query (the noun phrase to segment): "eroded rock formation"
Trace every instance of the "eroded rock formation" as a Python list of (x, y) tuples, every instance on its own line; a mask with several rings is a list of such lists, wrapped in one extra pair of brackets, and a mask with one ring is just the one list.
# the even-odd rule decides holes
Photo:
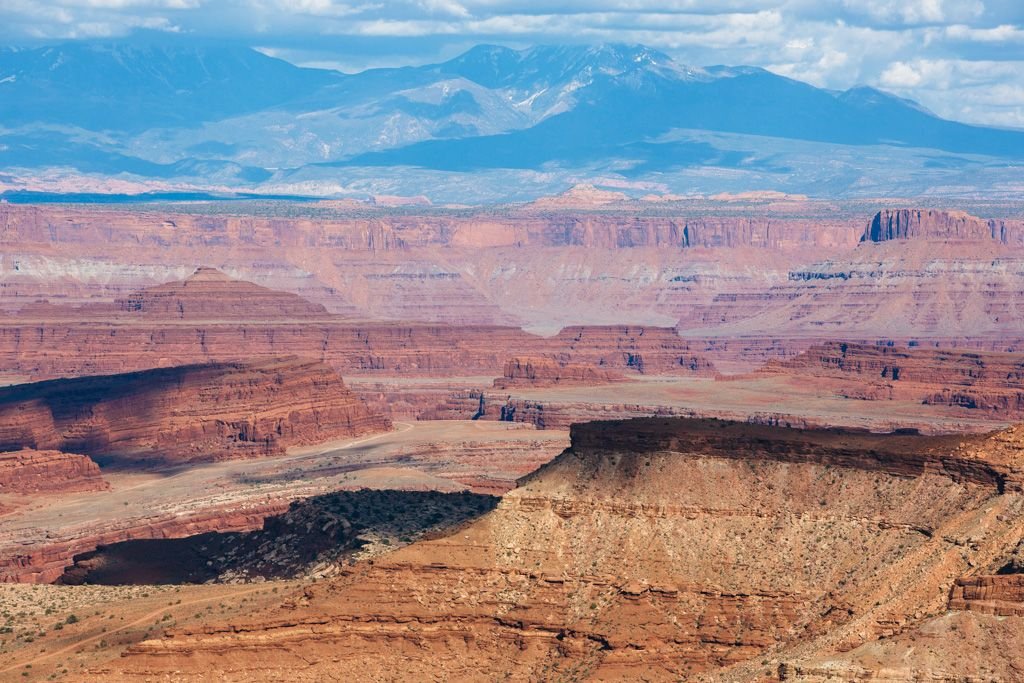
[(930, 348), (828, 342), (814, 347), (787, 361), (769, 363), (762, 372), (839, 380), (838, 389), (850, 397), (866, 399), (909, 399), (931, 404), (958, 406), (1012, 416), (1024, 414), (1024, 354), (949, 350)]
[(31, 449), (23, 449), (18, 451), (0, 452), (0, 493), (38, 493), (42, 492), (57, 493), (63, 491), (98, 491), (107, 489), (108, 485), (103, 479), (98, 465), (87, 456), (57, 451), (39, 451)]
[(411, 375), (491, 374), (500, 371), (508, 358), (522, 353), (566, 366), (592, 366), (596, 371), (707, 376), (715, 374), (713, 363), (695, 351), (670, 327), (623, 325), (569, 327), (552, 336), (541, 336), (508, 326), (365, 322), (354, 324), (298, 297), (232, 279), (209, 269), (201, 269), (189, 279), (140, 290), (115, 305), (91, 304), (76, 307), (37, 303), (0, 323), (0, 368), (36, 379), (87, 374), (109, 374), (176, 365), (274, 357), (291, 354), (323, 360), (344, 373), (377, 373)]
[(0, 388), (0, 448), (56, 449), (82, 452), (108, 462), (132, 462), (173, 463), (278, 454), (290, 446), (309, 444), (390, 429), (390, 421), (369, 411), (362, 401), (352, 394), (332, 369), (316, 361), (287, 357), (253, 363), (228, 363), (182, 366), (133, 373), (48, 381)]
[(975, 241), (976, 240), (993, 240), (1006, 244), (1008, 239), (1006, 222), (993, 220), (987, 221), (961, 211), (945, 211), (909, 209), (879, 211), (872, 219), (862, 237), (862, 241), (881, 242), (891, 240), (926, 239)]
[(931, 437), (836, 430), (801, 431), (708, 420), (651, 419), (575, 426), (571, 448), (504, 497), (497, 509), (458, 534), (408, 547), (304, 591), (272, 613), (145, 642), (93, 675), (108, 681), (213, 672), (222, 680), (317, 680), (339, 672), (359, 670), (366, 681), (421, 678), (547, 680), (695, 680), (763, 681), (806, 668), (810, 656), (844, 652), (904, 633), (947, 609), (951, 589), (975, 567), (989, 567), (1017, 543), (1024, 528), (1024, 445), (1015, 431), (978, 436)]
[(493, 387), (500, 389), (519, 386), (542, 387), (603, 384), (622, 380), (626, 377), (621, 373), (587, 365), (578, 364), (562, 365), (552, 360), (541, 358), (527, 358), (517, 357), (506, 362), (503, 376), (494, 380)]
[(273, 290), (240, 280), (233, 279), (213, 268), (201, 267), (186, 279), (140, 290), (126, 298), (116, 302), (121, 311), (164, 320), (247, 320), (276, 319), (280, 320), (329, 317), (327, 310), (321, 305), (312, 303), (295, 294)]
[[(789, 269), (786, 279), (761, 288), (741, 287), (723, 291), (680, 312), (679, 327), (701, 352), (700, 342), (751, 347), (736, 351), (766, 361), (771, 353), (787, 357), (811, 344), (833, 339), (872, 342), (885, 339), (905, 345), (911, 341), (978, 350), (1021, 350), (1024, 325), (1024, 292), (1019, 283), (1024, 268), (1023, 231), (1019, 223), (987, 221), (959, 212), (909, 210), (879, 212), (865, 230), (863, 240), (853, 249)], [(765, 337), (777, 341), (766, 349)]]

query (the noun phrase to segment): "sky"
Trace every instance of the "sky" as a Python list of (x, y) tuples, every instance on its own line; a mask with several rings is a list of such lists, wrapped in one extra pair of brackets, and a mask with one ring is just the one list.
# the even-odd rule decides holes
[(916, 100), (943, 117), (982, 124), (1024, 128), (1024, 0), (623, 0), (616, 2), (601, 0), (365, 0), (1, 0), (0, 5), (0, 42), (13, 45), (128, 36), (139, 30), (156, 30), (244, 43), (297, 64), (356, 71), (371, 67), (429, 63), (448, 59), (479, 43), (496, 43), (518, 48), (538, 44), (628, 42), (656, 47), (688, 65), (754, 65), (822, 87), (841, 89), (867, 84)]

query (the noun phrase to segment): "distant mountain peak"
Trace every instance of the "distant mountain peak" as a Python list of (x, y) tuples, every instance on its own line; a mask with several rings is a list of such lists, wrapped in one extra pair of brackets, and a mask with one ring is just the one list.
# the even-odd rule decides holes
[(687, 71), (666, 54), (642, 45), (610, 43), (598, 45), (541, 45), (520, 50), (494, 45), (478, 45), (459, 56), (438, 66), (441, 71), (466, 78), (486, 87), (522, 87), (533, 85), (541, 87), (576, 80), (589, 82), (596, 74), (617, 75), (639, 69), (666, 69), (676, 72)]
[(937, 116), (918, 102), (907, 98), (900, 97), (891, 93), (867, 85), (859, 85), (837, 94), (838, 98), (847, 103), (865, 106), (877, 106), (889, 103), (909, 107), (919, 112), (932, 116)]

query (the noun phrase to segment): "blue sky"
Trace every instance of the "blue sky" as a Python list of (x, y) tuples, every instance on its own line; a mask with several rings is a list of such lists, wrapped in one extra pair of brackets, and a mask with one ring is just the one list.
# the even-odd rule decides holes
[(482, 41), (522, 48), (531, 44), (627, 42), (653, 46), (690, 65), (752, 64), (823, 87), (841, 89), (860, 84), (873, 85), (919, 101), (942, 116), (965, 121), (1024, 128), (1024, 0), (663, 0), (602, 1), (456, 0), (339, 1), (331, 0), (4, 0), (0, 5), (0, 39), (9, 44), (121, 36), (143, 28), (239, 41), (295, 63), (354, 71), (369, 67), (424, 63), (449, 58)]

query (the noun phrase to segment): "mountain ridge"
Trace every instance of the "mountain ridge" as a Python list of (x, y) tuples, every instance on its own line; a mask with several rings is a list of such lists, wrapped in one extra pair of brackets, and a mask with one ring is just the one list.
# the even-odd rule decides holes
[[(489, 193), (506, 191), (518, 172), (544, 172), (559, 181), (550, 189), (564, 190), (567, 178), (609, 173), (628, 181), (658, 181), (673, 190), (684, 185), (686, 174), (722, 168), (745, 183), (709, 185), (716, 191), (768, 186), (789, 191), (859, 187), (867, 182), (890, 186), (907, 173), (914, 189), (929, 184), (983, 186), (979, 167), (1009, 183), (1013, 164), (1024, 158), (1024, 131), (981, 127), (939, 118), (917, 103), (865, 85), (833, 92), (753, 66), (690, 67), (644, 45), (542, 45), (520, 50), (481, 44), (448, 61), (418, 66), (373, 69), (352, 74), (300, 67), (251, 48), (168, 38), (154, 43), (95, 41), (0, 51), (0, 169), (31, 179), (40, 175), (118, 177), (196, 188), (213, 186), (289, 194), (343, 194), (371, 184), (382, 194), (428, 194), (423, 188), (438, 185), (437, 173), (464, 173), (469, 185), (486, 185)], [(803, 158), (793, 143), (812, 146), (811, 159), (824, 155), (845, 158), (839, 171)], [(895, 159), (892, 170), (869, 168), (867, 161), (887, 152)]]

